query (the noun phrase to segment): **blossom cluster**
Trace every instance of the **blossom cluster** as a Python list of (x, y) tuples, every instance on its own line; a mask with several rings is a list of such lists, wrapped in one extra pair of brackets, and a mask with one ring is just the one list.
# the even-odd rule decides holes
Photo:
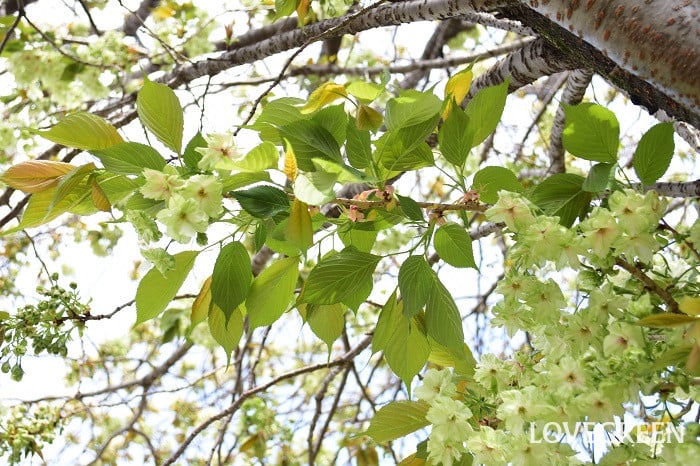
[[(471, 377), (459, 376), (468, 389), (460, 393), (450, 370), (428, 370), (421, 385), (415, 389), (416, 396), (430, 404), (426, 418), (433, 426), (427, 445), (429, 463), (451, 465), (470, 454), (474, 464), (581, 464), (566, 441), (554, 444), (541, 441), (547, 423), (605, 423), (624, 417), (635, 406), (641, 406), (660, 384), (677, 387), (674, 396), (679, 400), (700, 400), (700, 391), (688, 387), (694, 373), (685, 367), (678, 349), (692, 345), (684, 326), (650, 328), (639, 325), (641, 319), (657, 314), (664, 300), (641, 284), (636, 276), (616, 268), (616, 260), (645, 265), (660, 279), (684, 280), (684, 272), (698, 266), (692, 257), (686, 263), (680, 252), (660, 264), (656, 253), (669, 244), (658, 227), (667, 205), (655, 192), (639, 193), (629, 190), (613, 192), (599, 207), (594, 207), (586, 218), (572, 227), (561, 226), (558, 217), (543, 215), (523, 195), (501, 191), (498, 202), (485, 213), (489, 220), (506, 223), (514, 243), (506, 259), (506, 274), (495, 289), (503, 298), (492, 309), (494, 325), (504, 327), (510, 336), (527, 331), (528, 343), (506, 360), (485, 353)], [(689, 436), (682, 442), (661, 445), (640, 443), (620, 449), (615, 441), (605, 455), (616, 458), (625, 450), (626, 460), (662, 458), (672, 461), (700, 453), (696, 436)], [(636, 413), (651, 419), (665, 419), (667, 408)], [(688, 234), (690, 242), (697, 233), (697, 223)], [(569, 302), (564, 296), (576, 296), (576, 302)], [(675, 364), (674, 372), (666, 368)]]
[[(234, 148), (232, 136), (228, 134), (215, 134), (207, 136), (208, 147), (198, 149), (202, 156), (197, 166), (205, 173), (185, 177), (175, 168), (167, 164), (163, 170), (144, 169), (143, 176), (145, 181), (139, 190), (144, 198), (164, 202), (165, 207), (156, 214), (156, 219), (165, 226), (167, 235), (178, 242), (186, 243), (199, 233), (205, 233), (212, 220), (218, 219), (223, 212), (223, 187), (218, 177), (209, 172), (228, 160), (238, 159)], [(134, 226), (141, 240), (145, 243), (158, 240), (162, 235), (152, 217), (141, 211), (128, 211), (127, 218)]]

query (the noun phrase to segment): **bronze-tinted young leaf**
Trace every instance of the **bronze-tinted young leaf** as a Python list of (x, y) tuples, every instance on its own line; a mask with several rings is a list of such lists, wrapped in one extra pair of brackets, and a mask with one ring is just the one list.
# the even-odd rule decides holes
[(91, 192), (91, 199), (94, 206), (98, 209), (102, 211), (109, 212), (111, 209), (111, 204), (106, 194), (95, 177), (91, 177), (89, 181)]
[(11, 166), (0, 178), (0, 180), (9, 186), (27, 193), (37, 193), (48, 189), (58, 184), (59, 178), (67, 174), (76, 169), (76, 166), (64, 162), (40, 160), (32, 160)]

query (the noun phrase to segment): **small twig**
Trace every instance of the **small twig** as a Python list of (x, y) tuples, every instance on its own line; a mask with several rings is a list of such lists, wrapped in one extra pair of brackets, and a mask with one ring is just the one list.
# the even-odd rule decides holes
[(0, 55), (12, 36), (15, 28), (16, 28), (24, 15), (24, 11), (22, 8), (13, 22), (6, 32), (0, 44)]
[(323, 363), (315, 364), (290, 371), (272, 379), (263, 384), (243, 392), (229, 407), (204, 421), (195, 428), (180, 445), (176, 451), (164, 462), (162, 466), (170, 466), (176, 462), (192, 442), (196, 438), (208, 427), (213, 423), (228, 416), (232, 413), (238, 410), (245, 400), (259, 393), (267, 390), (271, 387), (285, 380), (290, 379), (308, 373), (344, 365), (351, 361), (371, 343), (372, 337), (368, 336), (362, 340), (350, 351), (346, 352), (343, 356), (328, 363)]
[(361, 16), (382, 4), (386, 0), (380, 0), (360, 10), (356, 13), (348, 16), (345, 20), (336, 26), (328, 29), (308, 39), (295, 51), (291, 55), (284, 63), (280, 72), (274, 81), (270, 85), (256, 100), (253, 104), (246, 118), (234, 133), (236, 136), (240, 130), (250, 122), (263, 99), (285, 78), (285, 74), (287, 70), (291, 65), (294, 59), (304, 51), (308, 46), (317, 41), (334, 35), (357, 17)]
[(652, 279), (636, 266), (619, 257), (615, 261), (616, 265), (621, 267), (644, 284), (646, 288), (653, 292), (658, 296), (666, 303), (667, 307), (670, 312), (679, 314), (681, 313), (678, 304), (667, 290), (661, 287)]
[(89, 22), (93, 31), (97, 36), (101, 36), (101, 32), (98, 28), (94, 20), (90, 11), (89, 8), (84, 1), (85, 0), (78, 0), (79, 3), (83, 9), (87, 16)]

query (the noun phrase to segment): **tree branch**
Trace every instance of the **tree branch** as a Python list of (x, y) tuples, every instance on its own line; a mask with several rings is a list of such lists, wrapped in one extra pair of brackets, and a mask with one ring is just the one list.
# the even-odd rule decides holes
[(560, 104), (557, 110), (551, 131), (550, 138), (549, 156), (551, 161), (549, 173), (561, 173), (565, 172), (565, 167), (564, 150), (562, 140), (562, 134), (565, 122), (564, 105), (573, 105), (577, 104), (581, 101), (592, 78), (593, 74), (591, 70), (584, 69), (572, 70), (569, 75), (562, 95)]
[(164, 462), (162, 466), (169, 466), (175, 463), (198, 435), (211, 424), (237, 411), (245, 400), (285, 380), (299, 376), (304, 374), (337, 366), (343, 366), (350, 362), (372, 342), (372, 336), (370, 335), (361, 340), (355, 347), (340, 357), (327, 363), (321, 363), (303, 367), (283, 374), (272, 379), (266, 383), (250, 389), (242, 393), (229, 407), (204, 421), (194, 429), (180, 445), (176, 451)]

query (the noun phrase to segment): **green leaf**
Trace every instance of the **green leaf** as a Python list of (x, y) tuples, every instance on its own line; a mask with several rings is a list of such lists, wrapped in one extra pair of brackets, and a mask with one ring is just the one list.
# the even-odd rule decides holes
[(351, 246), (363, 252), (371, 252), (372, 249), (376, 241), (377, 235), (377, 231), (365, 231), (354, 228), (356, 222), (348, 221), (339, 227), (337, 231), (340, 239), (346, 247)]
[(149, 130), (167, 147), (179, 154), (181, 150), (184, 123), (182, 109), (176, 95), (167, 85), (154, 82), (146, 79), (143, 86), (137, 96), (137, 110), (140, 121)]
[(235, 191), (231, 193), (235, 198), (248, 213), (256, 217), (261, 218), (271, 217), (280, 212), (285, 212), (289, 210), (289, 199), (286, 193), (280, 189), (269, 186), (257, 186), (244, 191)]
[(453, 367), (456, 373), (469, 378), (473, 377), (477, 363), (471, 351), (466, 344), (463, 347), (463, 351), (457, 355), (442, 345), (429, 338), (429, 342), (431, 350), (428, 360), (432, 363), (444, 367)]
[(198, 165), (199, 161), (202, 159), (202, 155), (194, 149), (207, 147), (207, 143), (200, 131), (197, 134), (187, 143), (183, 156), (183, 160), (186, 166), (191, 172), (195, 172), (199, 170)]
[(248, 152), (242, 160), (234, 162), (226, 160), (230, 165), (230, 168), (242, 171), (251, 172), (257, 172), (273, 168), (277, 168), (280, 155), (276, 146), (270, 142), (263, 142)]
[(370, 436), (376, 443), (385, 443), (400, 438), (418, 430), (430, 424), (425, 418), (429, 409), (429, 405), (423, 401), (394, 401), (384, 406), (377, 412), (372, 419), (369, 427), (363, 434)]
[(341, 335), (345, 324), (345, 314), (347, 311), (347, 306), (340, 303), (329, 305), (318, 305), (308, 304), (306, 307), (306, 320), (315, 335), (325, 342), (328, 348), (328, 354), (330, 354), (333, 342)]
[(67, 116), (58, 123), (48, 130), (42, 131), (36, 131), (37, 134), (55, 143), (84, 150), (104, 149), (124, 141), (117, 131), (115, 127), (99, 116), (84, 112), (78, 112)]
[(582, 185), (582, 190), (587, 192), (596, 193), (603, 192), (609, 185), (611, 181), (611, 177), (614, 173), (614, 169), (615, 165), (606, 163), (598, 163), (593, 166)]
[(97, 176), (96, 180), (111, 204), (116, 204), (133, 195), (138, 188), (137, 182), (125, 176), (104, 173)]
[(439, 279), (436, 273), (430, 269), (433, 276), (433, 284), (426, 304), (425, 313), (425, 323), (428, 336), (451, 351), (461, 354), (464, 350), (464, 337), (461, 317), (451, 294), (445, 287)]
[(294, 296), (298, 275), (298, 257), (287, 257), (273, 263), (254, 279), (246, 300), (246, 307), (251, 329), (269, 325), (275, 322), (287, 309)]
[(269, 175), (267, 172), (249, 173), (242, 172), (244, 173), (237, 173), (227, 177), (222, 180), (222, 193), (228, 193), (234, 190), (259, 182), (270, 182), (271, 180)]
[(498, 200), (498, 191), (503, 190), (514, 192), (522, 192), (524, 188), (518, 180), (516, 175), (510, 170), (499, 166), (489, 166), (481, 169), (474, 176), (472, 186), (479, 194), (481, 200), (488, 203), (496, 203)]
[(297, 5), (297, 0), (275, 0), (275, 20), (280, 18), (289, 16), (294, 13)]
[(294, 151), (298, 168), (303, 171), (314, 171), (314, 167), (311, 160), (318, 157), (342, 163), (342, 159), (339, 146), (332, 134), (317, 122), (310, 120), (299, 120), (286, 125), (280, 128), (280, 135), (290, 143)]
[(349, 163), (354, 167), (358, 169), (362, 169), (370, 166), (372, 162), (371, 137), (369, 131), (358, 129), (353, 121), (349, 121), (346, 130), (347, 137), (346, 146), (346, 153)]
[(411, 198), (402, 196), (398, 194), (396, 194), (401, 209), (405, 216), (411, 220), (421, 222), (425, 221), (422, 210), (418, 203)]
[(301, 173), (296, 177), (293, 191), (295, 196), (300, 200), (307, 204), (317, 206), (323, 205), (335, 199), (335, 194), (334, 187), (339, 175), (320, 170), (312, 172)]
[(472, 147), (473, 135), (469, 117), (459, 106), (455, 105), (440, 129), (438, 135), (438, 139), (440, 150), (445, 159), (452, 164), (461, 167), (465, 164), (468, 155)]
[(424, 306), (428, 300), (433, 282), (433, 272), (430, 266), (423, 256), (415, 255), (410, 257), (401, 265), (398, 276), (398, 284), (402, 299), (404, 315), (408, 317), (416, 316)]
[(403, 323), (408, 324), (408, 319), (402, 314), (403, 302), (397, 302), (396, 291), (394, 291), (382, 308), (374, 331), (372, 337), (372, 354), (385, 349), (397, 327)]
[(473, 148), (485, 140), (490, 134), (494, 132), (500, 120), (505, 105), (510, 79), (505, 79), (507, 80), (498, 85), (485, 88), (476, 93), (468, 103), (465, 110), (466, 114), (469, 118), (470, 131), (473, 135), (471, 143)]
[(69, 211), (79, 204), (84, 199), (89, 198), (90, 190), (85, 178), (75, 188), (60, 201), (55, 203), (53, 202), (56, 191), (56, 187), (33, 194), (30, 197), (19, 224), (13, 229), (2, 233), (5, 234), (27, 228), (35, 227), (49, 222), (64, 213)]
[(582, 190), (584, 179), (580, 176), (572, 174), (555, 174), (544, 180), (535, 187), (530, 196), (531, 201), (545, 212), (545, 214), (552, 216), (559, 216), (561, 224), (568, 227), (572, 225), (576, 218), (584, 212), (588, 208), (591, 198), (591, 194)]
[[(75, 168), (70, 172), (62, 177), (56, 186), (55, 194), (49, 207), (49, 211), (53, 210), (54, 206), (65, 198), (69, 194), (78, 189), (78, 194), (82, 194), (78, 186), (83, 179), (89, 174), (94, 172), (96, 168), (92, 162)], [(81, 189), (84, 190), (85, 186)]]
[(132, 142), (124, 142), (112, 146), (106, 149), (96, 150), (89, 151), (97, 157), (108, 171), (119, 174), (142, 174), (145, 168), (162, 171), (166, 164), (165, 160), (156, 150), (149, 146), (143, 144)]
[(347, 247), (343, 251), (324, 257), (311, 271), (299, 297), (299, 303), (324, 304), (335, 304), (341, 302), (347, 304), (352, 308), (352, 304), (365, 301), (373, 287), (373, 273), (381, 257), (359, 251), (352, 247)]
[(431, 119), (441, 111), (442, 103), (431, 91), (421, 92), (414, 90), (403, 91), (400, 96), (389, 100), (386, 105), (385, 118), (386, 125), (389, 131), (412, 126)]
[(236, 308), (231, 315), (227, 317), (224, 312), (213, 304), (209, 313), (208, 322), (210, 331), (213, 337), (223, 348), (226, 353), (227, 359), (227, 365), (229, 365), (231, 354), (238, 345), (243, 332), (244, 323), (242, 313), (240, 308)]
[(173, 269), (169, 270), (166, 274), (162, 274), (155, 267), (151, 268), (141, 280), (138, 286), (135, 300), (137, 316), (136, 324), (147, 321), (157, 316), (164, 311), (176, 295), (192, 268), (198, 253), (197, 251), (185, 251), (174, 255), (175, 264)]
[(613, 163), (617, 162), (617, 154), (619, 143), (619, 124), (613, 112), (599, 105), (591, 103), (582, 103), (575, 106), (564, 105), (565, 117), (565, 125), (562, 135), (562, 141), (565, 149), (572, 154), (583, 159), (600, 162)]
[(251, 269), (250, 256), (241, 242), (231, 242), (222, 248), (217, 258), (213, 269), (211, 286), (212, 302), (221, 309), (228, 320), (237, 307), (244, 302), (249, 293), (253, 277)]
[(384, 356), (387, 362), (394, 373), (402, 379), (410, 395), (411, 383), (414, 376), (420, 371), (427, 361), (431, 351), (427, 338), (411, 320), (401, 315), (404, 321), (395, 327), (395, 330), (384, 350)]
[(348, 115), (345, 111), (343, 104), (324, 108), (314, 114), (311, 120), (320, 125), (332, 135), (338, 145), (340, 146), (346, 141), (346, 130), (348, 123)]
[(633, 157), (633, 166), (641, 182), (645, 185), (651, 185), (664, 175), (670, 165), (675, 147), (673, 136), (674, 131), (672, 123), (659, 123), (651, 128), (643, 135), (638, 144)]
[(258, 132), (261, 140), (271, 142), (278, 146), (283, 146), (284, 142), (280, 136), (279, 127), (300, 120), (310, 119), (310, 115), (303, 115), (300, 111), (298, 105), (303, 103), (303, 100), (296, 98), (282, 98), (267, 103), (264, 107), (260, 115), (255, 122), (250, 128)]
[(390, 172), (407, 171), (433, 165), (434, 157), (430, 148), (425, 141), (435, 128), (439, 119), (439, 115), (435, 114), (432, 118), (398, 130), (385, 133), (376, 143), (375, 158), (379, 164)]
[(364, 173), (350, 166), (332, 161), (317, 158), (311, 160), (317, 172), (320, 171), (335, 175), (339, 183), (359, 183), (366, 182), (367, 178)]
[(454, 267), (469, 267), (478, 269), (473, 256), (472, 243), (472, 239), (468, 232), (462, 227), (454, 223), (449, 223), (440, 227), (436, 232), (433, 240), (436, 251), (443, 260)]
[(354, 81), (345, 87), (347, 92), (348, 93), (356, 98), (361, 102), (368, 103), (374, 100), (381, 95), (384, 90), (384, 86), (379, 84), (363, 81)]
[[(380, 161), (382, 167), (386, 169), (387, 174), (391, 174), (403, 171), (410, 171), (429, 166), (434, 165), (434, 157), (430, 148), (427, 144), (423, 143), (407, 151), (401, 144), (395, 141), (393, 146), (382, 145), (378, 146), (377, 152), (382, 154)], [(385, 179), (390, 176), (384, 176)]]

